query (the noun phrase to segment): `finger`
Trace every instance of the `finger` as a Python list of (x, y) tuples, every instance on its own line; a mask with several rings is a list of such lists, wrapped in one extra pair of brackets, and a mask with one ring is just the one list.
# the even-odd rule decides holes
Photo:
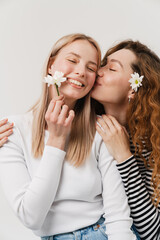
[(96, 129), (97, 131), (101, 136), (103, 139), (105, 137), (105, 133), (103, 129), (101, 128), (102, 127), (97, 124), (99, 123), (96, 123)]
[(4, 119), (0, 121), (0, 127), (7, 123), (8, 121), (8, 119)]
[(117, 130), (116, 126), (115, 126), (113, 121), (112, 120), (112, 119), (105, 115), (102, 115), (102, 118), (103, 120), (106, 124), (111, 132), (115, 132)]
[(68, 112), (68, 106), (67, 105), (63, 105), (60, 113), (58, 119), (58, 123), (64, 124), (62, 123), (64, 123), (66, 118), (67, 118)]
[(108, 125), (106, 120), (105, 122), (104, 119), (102, 117), (98, 117), (97, 120), (97, 122), (100, 127), (100, 129), (101, 127), (103, 131), (109, 131), (110, 130)]
[[(121, 129), (122, 127), (122, 125), (118, 122), (116, 118), (110, 115), (107, 115), (107, 117), (111, 120), (113, 124), (117, 129)], [(106, 115), (103, 115), (103, 116), (105, 120)]]
[(51, 114), (55, 106), (56, 102), (54, 99), (50, 101), (48, 108), (45, 115), (45, 119), (48, 120), (49, 120)]
[(8, 137), (6, 137), (1, 140), (0, 141), (0, 147), (2, 147), (4, 143), (6, 143), (8, 139)]
[(68, 116), (65, 121), (65, 126), (67, 126), (71, 125), (72, 122), (75, 116), (75, 114), (73, 110), (70, 110)]
[(59, 116), (61, 112), (62, 106), (64, 103), (62, 100), (59, 100), (55, 102), (55, 106), (50, 116), (51, 119), (49, 119), (53, 122), (56, 122), (57, 121)]
[(13, 129), (11, 129), (1, 134), (0, 135), (0, 140), (1, 140), (6, 137), (10, 136), (13, 132)]
[(57, 96), (52, 99), (53, 100), (57, 101), (60, 100), (64, 100), (64, 96), (62, 95), (58, 96)]
[(8, 123), (0, 127), (0, 134), (12, 128), (13, 128), (14, 124), (12, 123)]

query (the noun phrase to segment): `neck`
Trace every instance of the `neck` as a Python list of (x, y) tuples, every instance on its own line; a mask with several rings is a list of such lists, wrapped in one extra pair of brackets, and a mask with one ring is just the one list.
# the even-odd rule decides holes
[(103, 105), (105, 110), (105, 113), (110, 115), (116, 118), (119, 123), (124, 126), (126, 126), (126, 119), (127, 109), (127, 105), (112, 104), (108, 103), (104, 103)]

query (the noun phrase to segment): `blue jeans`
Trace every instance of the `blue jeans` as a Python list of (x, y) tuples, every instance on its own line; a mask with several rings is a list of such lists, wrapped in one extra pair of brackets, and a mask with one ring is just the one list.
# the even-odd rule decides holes
[(45, 237), (41, 237), (42, 240), (108, 240), (108, 238), (105, 232), (104, 218), (102, 216), (98, 222), (92, 225), (75, 231), (68, 233), (60, 234), (52, 236)]
[(137, 231), (134, 225), (132, 225), (132, 228), (131, 228), (134, 233), (136, 236), (136, 240), (141, 240)]
[[(60, 234), (52, 236), (41, 237), (41, 240), (108, 240), (107, 234), (105, 233), (106, 227), (104, 223), (105, 218), (101, 217), (98, 222), (92, 225), (85, 228), (80, 229), (69, 233)], [(136, 236), (136, 240), (140, 240), (140, 238), (133, 224), (132, 229), (133, 232)]]

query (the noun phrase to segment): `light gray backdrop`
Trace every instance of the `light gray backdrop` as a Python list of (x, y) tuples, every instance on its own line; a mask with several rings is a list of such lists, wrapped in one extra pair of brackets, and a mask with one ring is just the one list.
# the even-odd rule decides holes
[[(99, 42), (103, 53), (114, 43), (127, 38), (131, 38), (135, 40), (139, 40), (146, 44), (160, 55), (160, 0), (65, 0), (0, 0), (0, 118), (13, 114), (24, 113), (37, 99), (40, 93), (41, 85), (41, 71), (45, 60), (54, 42), (62, 36), (70, 33), (81, 32), (92, 36)], [(35, 240), (40, 238), (34, 236), (32, 232), (24, 227), (14, 215), (7, 202), (0, 188), (0, 240)]]

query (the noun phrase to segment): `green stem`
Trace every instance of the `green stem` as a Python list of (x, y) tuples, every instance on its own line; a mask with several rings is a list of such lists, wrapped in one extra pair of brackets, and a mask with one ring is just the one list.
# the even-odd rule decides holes
[(55, 82), (55, 84), (58, 96), (61, 95), (59, 93), (58, 86)]

